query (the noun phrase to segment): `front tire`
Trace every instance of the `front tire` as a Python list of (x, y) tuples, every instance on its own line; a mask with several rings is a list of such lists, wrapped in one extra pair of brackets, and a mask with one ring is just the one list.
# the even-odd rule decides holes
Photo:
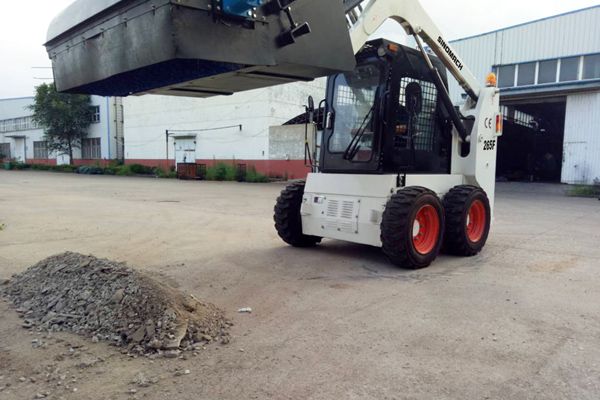
[(321, 238), (313, 236), (304, 235), (302, 228), (301, 208), (303, 200), (305, 181), (298, 181), (291, 184), (284, 189), (277, 201), (274, 212), (275, 227), (280, 237), (288, 244), (295, 247), (311, 247), (321, 242)]
[(450, 254), (466, 257), (471, 257), (480, 253), (486, 244), (489, 234), (491, 222), (491, 212), (489, 200), (485, 191), (478, 187), (474, 186), (463, 185), (454, 188), (444, 197), (444, 206), (446, 213), (445, 251)]
[(401, 190), (391, 198), (386, 207), (381, 226), (381, 239), (383, 246), (383, 251), (393, 264), (404, 268), (417, 269), (428, 267), (438, 256), (443, 242), (444, 222), (444, 211), (440, 200), (435, 193), (428, 189), (421, 187), (410, 187)]

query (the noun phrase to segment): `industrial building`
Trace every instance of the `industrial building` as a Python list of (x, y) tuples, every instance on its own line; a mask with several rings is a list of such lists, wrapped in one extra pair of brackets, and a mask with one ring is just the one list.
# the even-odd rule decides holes
[[(34, 123), (30, 107), (34, 101), (34, 97), (25, 97), (21, 98), (0, 99), (0, 152), (1, 158), (32, 164), (60, 165), (69, 163), (68, 155), (60, 154), (50, 151), (44, 138), (44, 131)], [(74, 165), (84, 164), (105, 163), (111, 160), (123, 160), (123, 110), (121, 98), (107, 98), (92, 96), (91, 101), (94, 113), (87, 137), (83, 141), (81, 147), (74, 149)]]
[[(600, 180), (600, 5), (459, 40), (453, 41), (452, 45), (482, 83), (490, 71), (496, 72), (506, 119), (503, 136), (499, 143), (498, 176), (503, 179), (560, 182), (572, 184), (592, 184)], [(451, 93), (455, 102), (459, 104), (463, 97), (457, 83), (452, 82)]]

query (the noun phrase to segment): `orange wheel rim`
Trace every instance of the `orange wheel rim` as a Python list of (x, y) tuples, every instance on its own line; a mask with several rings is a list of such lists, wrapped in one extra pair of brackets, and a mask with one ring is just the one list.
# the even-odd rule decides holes
[(486, 208), (481, 200), (475, 200), (472, 204), (469, 210), (466, 223), (466, 231), (468, 239), (473, 243), (480, 242), (484, 234), (486, 225)]
[(424, 205), (417, 213), (413, 225), (413, 244), (415, 249), (419, 254), (424, 255), (430, 254), (435, 248), (438, 242), (441, 225), (439, 215), (436, 209), (430, 205)]

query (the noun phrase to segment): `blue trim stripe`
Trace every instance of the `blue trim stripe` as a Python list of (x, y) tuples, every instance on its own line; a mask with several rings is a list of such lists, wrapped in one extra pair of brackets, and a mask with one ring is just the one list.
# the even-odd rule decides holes
[(589, 79), (587, 80), (571, 81), (542, 84), (522, 86), (509, 87), (505, 88), (500, 88), (501, 92), (524, 91), (539, 89), (561, 89), (565, 87), (571, 87), (588, 86), (592, 88), (597, 86), (600, 90), (600, 79)]
[(523, 23), (518, 24), (503, 28), (475, 35), (469, 36), (462, 38), (452, 40), (448, 43), (454, 43), (467, 40), (489, 35), (496, 33), (505, 31), (537, 23), (556, 18), (587, 11), (598, 8), (600, 8), (600, 4), (598, 5), (592, 6), (563, 13)]
[(111, 128), (110, 107), (110, 98), (106, 96), (106, 111), (107, 131), (107, 136), (108, 156), (108, 160), (112, 159), (111, 150)]
[(555, 61), (562, 60), (570, 58), (587, 57), (600, 55), (600, 53), (582, 53), (580, 54), (566, 55), (558, 57), (554, 57), (548, 58), (523, 61), (505, 64), (493, 64), (492, 68), (507, 66), (526, 64), (542, 62), (549, 61)]

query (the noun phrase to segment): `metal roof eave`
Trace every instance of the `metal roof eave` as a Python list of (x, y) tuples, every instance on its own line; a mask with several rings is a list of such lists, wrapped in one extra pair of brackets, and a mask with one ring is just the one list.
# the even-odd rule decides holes
[(530, 97), (562, 96), (593, 91), (600, 91), (600, 79), (591, 80), (559, 83), (517, 87), (505, 88), (501, 88), (501, 97), (504, 99), (511, 100), (515, 98), (520, 98), (525, 96)]

